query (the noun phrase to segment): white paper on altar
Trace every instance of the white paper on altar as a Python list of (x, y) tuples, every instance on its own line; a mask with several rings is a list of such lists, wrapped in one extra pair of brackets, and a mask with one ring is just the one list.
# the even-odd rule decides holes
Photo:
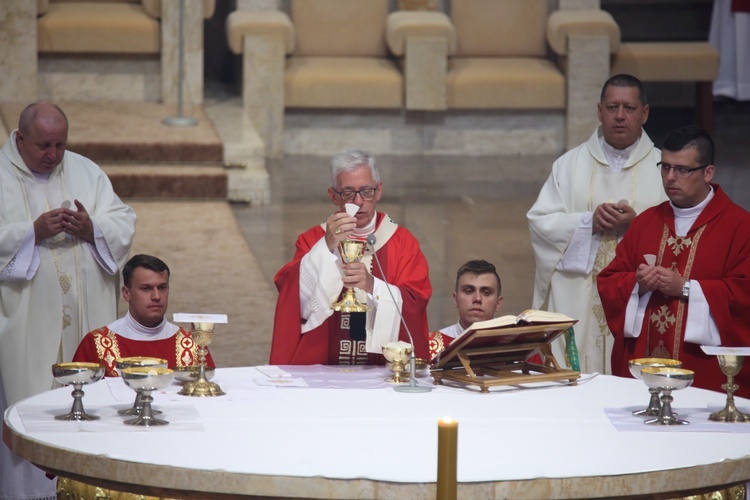
[(750, 347), (731, 347), (713, 346), (709, 346), (701, 345), (701, 349), (708, 355), (729, 355), (746, 356), (750, 356)]
[[(715, 422), (708, 419), (709, 415), (723, 409), (718, 407), (694, 408), (687, 408), (672, 406), (673, 414), (679, 419), (689, 421), (688, 425), (646, 425), (645, 421), (656, 417), (633, 416), (632, 412), (646, 408), (645, 400), (643, 407), (611, 408), (605, 408), (604, 411), (611, 422), (618, 431), (653, 432), (711, 432), (734, 433), (750, 433), (750, 426), (746, 423), (737, 423)], [(750, 408), (739, 409), (745, 413), (750, 412)]]
[(288, 377), (282, 377), (274, 378), (268, 377), (266, 378), (254, 378), (252, 382), (259, 386), (282, 387), (309, 387), (305, 380), (300, 378)]
[(205, 314), (183, 313), (173, 313), (173, 322), (178, 323), (199, 323), (201, 322), (206, 323), (223, 324), (228, 322), (227, 315), (223, 314)]

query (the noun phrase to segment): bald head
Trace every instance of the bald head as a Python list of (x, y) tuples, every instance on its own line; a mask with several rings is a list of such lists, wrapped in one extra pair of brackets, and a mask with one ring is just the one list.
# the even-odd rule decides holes
[(63, 158), (67, 142), (68, 128), (67, 118), (62, 110), (56, 104), (41, 102), (28, 105), (20, 114), (18, 129), (16, 133), (16, 143), (19, 153), (27, 167), (38, 173), (50, 173), (59, 165)]
[(31, 127), (36, 123), (54, 124), (58, 126), (62, 124), (67, 130), (68, 124), (67, 117), (60, 107), (52, 103), (44, 102), (37, 102), (29, 105), (23, 110), (19, 118), (18, 129), (24, 133), (28, 133)]

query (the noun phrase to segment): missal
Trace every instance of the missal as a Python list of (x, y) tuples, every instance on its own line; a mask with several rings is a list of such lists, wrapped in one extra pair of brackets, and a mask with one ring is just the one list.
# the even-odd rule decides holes
[(449, 358), (460, 350), (492, 347), (515, 346), (514, 353), (524, 351), (518, 346), (530, 346), (527, 352), (530, 356), (532, 350), (550, 342), (578, 321), (564, 314), (560, 313), (529, 309), (516, 316), (508, 315), (474, 323), (460, 336), (434, 357), (430, 364), (437, 365), (439, 360)]
[(445, 380), (479, 386), (483, 392), (496, 385), (515, 385), (528, 382), (567, 381), (573, 385), (581, 373), (561, 368), (552, 354), (550, 344), (578, 321), (560, 313), (529, 309), (518, 315), (507, 315), (475, 323), (430, 361), (432, 377), (439, 385)]

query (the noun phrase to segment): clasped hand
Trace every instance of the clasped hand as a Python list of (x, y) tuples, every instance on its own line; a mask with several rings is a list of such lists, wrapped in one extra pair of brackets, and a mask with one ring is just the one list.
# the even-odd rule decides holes
[(85, 207), (78, 200), (74, 200), (77, 210), (72, 210), (68, 208), (60, 208), (51, 210), (42, 214), (34, 221), (35, 243), (38, 244), (63, 232), (84, 240), (92, 244), (94, 240), (93, 224)]
[(593, 234), (610, 231), (620, 235), (623, 235), (636, 215), (635, 210), (626, 203), (601, 203), (594, 211), (592, 222), (592, 230)]
[(667, 296), (682, 296), (682, 288), (685, 282), (682, 276), (677, 271), (659, 266), (650, 266), (647, 264), (640, 264), (636, 271), (636, 279), (639, 289), (639, 296), (647, 292), (658, 291)]

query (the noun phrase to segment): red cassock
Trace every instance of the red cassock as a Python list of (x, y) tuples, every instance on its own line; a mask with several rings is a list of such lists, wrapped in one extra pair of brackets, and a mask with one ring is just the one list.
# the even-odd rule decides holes
[[(647, 210), (635, 218), (616, 250), (616, 257), (598, 276), (598, 289), (608, 324), (615, 338), (612, 356), (613, 375), (630, 376), (628, 365), (630, 359), (644, 357), (668, 357), (681, 360), (683, 368), (695, 371), (694, 386), (722, 392), (726, 377), (720, 370), (716, 357), (704, 354), (699, 345), (683, 341), (690, 301), (653, 292), (649, 300), (639, 338), (624, 338), (623, 331), (626, 306), (636, 283), (635, 270), (644, 260), (645, 253), (657, 255), (657, 265), (677, 270), (685, 279), (697, 280), (704, 294), (721, 338), (721, 345), (727, 347), (750, 347), (750, 214), (732, 202), (718, 185), (714, 185), (714, 196), (701, 213), (685, 237), (675, 236), (673, 209), (667, 202)], [(737, 396), (750, 397), (750, 363), (746, 363), (734, 382), (740, 385)]]
[[(285, 265), (276, 275), (274, 280), (279, 293), (275, 314), (270, 363), (278, 365), (341, 364), (337, 355), (339, 342), (349, 338), (349, 331), (342, 328), (341, 313), (335, 312), (320, 326), (303, 334), (301, 332), (300, 294), (299, 281), (301, 259), (326, 234), (321, 226), (315, 226), (299, 236), (296, 243), (296, 250), (293, 260)], [(386, 276), (381, 275), (379, 267), (373, 260), (372, 269), (373, 276), (399, 288), (403, 299), (402, 313), (414, 340), (416, 356), (427, 360), (429, 354), (427, 337), (428, 333), (426, 308), (432, 291), (430, 282), (428, 265), (416, 239), (407, 229), (399, 226), (387, 242), (376, 252)], [(385, 364), (382, 354), (362, 353), (361, 359), (368, 364)], [(406, 330), (400, 325), (399, 340), (410, 343)], [(385, 214), (378, 213), (377, 226), (383, 221)]]
[[(80, 343), (73, 358), (73, 362), (100, 362), (106, 365), (105, 377), (119, 376), (115, 369), (116, 358), (139, 356), (167, 359), (169, 369), (178, 366), (191, 366), (197, 364), (198, 360), (197, 347), (189, 332), (181, 328), (172, 336), (165, 339), (144, 341), (128, 339), (119, 335), (105, 327), (88, 333)], [(206, 358), (206, 363), (209, 368), (216, 367), (209, 352)]]

